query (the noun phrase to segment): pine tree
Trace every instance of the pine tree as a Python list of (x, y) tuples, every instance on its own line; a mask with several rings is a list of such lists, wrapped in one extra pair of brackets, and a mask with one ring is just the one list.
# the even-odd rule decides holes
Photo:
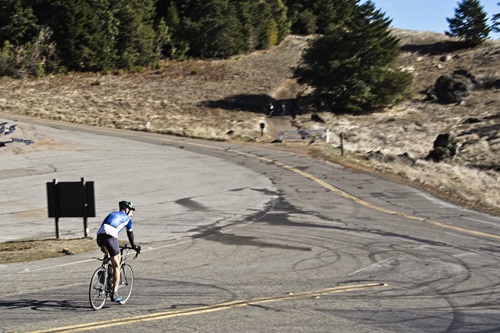
[[(285, 9), (279, 7), (279, 2), (260, 0), (232, 0), (235, 6), (237, 13), (237, 19), (239, 20), (242, 31), (241, 42), (243, 52), (250, 52), (259, 49), (267, 49), (272, 46), (277, 44), (284, 37), (280, 34), (285, 32), (280, 30), (283, 22), (277, 23), (282, 17), (280, 11)], [(270, 4), (270, 2), (276, 4), (274, 13), (273, 8)], [(278, 15), (278, 21), (274, 18)]]
[(282, 0), (267, 0), (268, 4), (270, 5), (274, 20), (277, 26), (277, 30), (278, 36), (277, 42), (274, 44), (279, 44), (290, 32), (290, 21), (287, 15), (287, 9)]
[(451, 18), (447, 18), (449, 25), (449, 31), (444, 32), (449, 36), (462, 38), (467, 47), (473, 47), (481, 44), (488, 38), (491, 28), (488, 24), (487, 14), (484, 10), (484, 7), (480, 4), (479, 0), (462, 0), (455, 9), (455, 16)]
[(313, 9), (317, 19), (317, 33), (325, 33), (330, 31), (343, 24), (349, 17), (355, 8), (358, 0), (339, 0), (335, 1), (327, 0), (318, 0), (314, 2), (314, 9)]
[(308, 5), (302, 1), (296, 0), (285, 0), (285, 4), (288, 8), (287, 12), (291, 23), (291, 29), (292, 33), (297, 34), (306, 35), (315, 33), (317, 29), (316, 17), (313, 12), (313, 8)]
[(156, 54), (157, 47), (156, 42), (157, 37), (154, 25), (155, 13), (155, 0), (111, 0), (114, 16), (119, 21), (119, 32), (116, 41), (116, 47), (117, 57), (116, 66), (120, 68), (125, 68), (130, 69), (138, 67), (138, 68), (150, 65), (157, 59)]
[(236, 7), (227, 0), (205, 0), (198, 10), (205, 15), (198, 17), (198, 21), (192, 23), (189, 35), (190, 49), (190, 54), (194, 56), (205, 58), (214, 57), (227, 57), (241, 52), (244, 47), (242, 28), (240, 23), (237, 18)]
[(175, 1), (157, 1), (157, 12), (156, 17), (164, 21), (168, 29), (168, 40), (162, 49), (162, 54), (167, 57), (171, 58), (180, 59), (184, 58), (189, 48), (189, 42), (183, 38), (183, 29), (181, 23), (181, 17)]
[(258, 3), (256, 19), (256, 22), (258, 22), (258, 38), (257, 49), (268, 49), (273, 46), (277, 44), (278, 40), (278, 27), (272, 13), (271, 8), (268, 3), (262, 1)]
[(41, 75), (44, 71), (43, 65), (48, 63), (48, 48), (50, 44), (47, 40), (46, 29), (40, 26), (29, 1), (25, 0), (0, 0), (0, 76), (4, 75), (18, 77), (26, 75)]
[[(500, 33), (500, 13), (497, 13), (493, 15), (492, 20), (493, 24), (492, 27), (492, 31)], [(498, 5), (496, 6), (500, 6), (500, 2), (496, 4)]]
[(342, 25), (349, 15), (354, 9), (358, 1), (359, 0), (338, 0), (334, 1), (330, 0), (318, 0), (314, 1), (306, 0), (284, 0), (285, 4), (288, 8), (289, 15), (292, 25), (291, 29), (293, 33), (301, 34), (324, 33), (332, 30), (337, 26)]
[(45, 25), (49, 26), (53, 33), (52, 37), (56, 44), (56, 52), (62, 66), (69, 70), (86, 71), (92, 71), (109, 70), (113, 65), (115, 54), (115, 38), (118, 30), (117, 23), (110, 10), (110, 4), (108, 0), (38, 0), (34, 8), (37, 16)]
[(408, 89), (411, 83), (411, 75), (395, 68), (395, 62), (399, 54), (399, 40), (390, 34), (389, 26), (391, 22), (383, 13), (376, 9), (374, 3), (369, 1), (362, 5), (357, 5), (345, 23), (322, 36), (314, 40), (303, 56), (303, 63), (295, 69), (294, 76), (302, 83), (308, 83), (314, 90), (311, 96), (317, 104), (332, 111), (347, 112), (360, 112), (387, 105), (403, 100), (409, 95)]
[(37, 19), (28, 1), (22, 0), (0, 0), (0, 45), (3, 45), (7, 41), (13, 45), (20, 45), (34, 41), (40, 31), (41, 28), (37, 22)]

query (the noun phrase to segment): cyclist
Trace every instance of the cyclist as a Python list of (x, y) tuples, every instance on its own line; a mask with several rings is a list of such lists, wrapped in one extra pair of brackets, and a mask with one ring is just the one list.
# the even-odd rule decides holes
[(119, 232), (126, 228), (128, 239), (132, 247), (138, 252), (140, 252), (140, 246), (137, 246), (134, 241), (134, 235), (132, 229), (132, 217), (135, 210), (134, 204), (128, 201), (119, 201), (119, 211), (113, 211), (105, 218), (97, 232), (97, 243), (106, 256), (109, 257), (113, 268), (113, 290), (111, 296), (113, 302), (121, 303), (122, 298), (117, 293), (120, 275), (120, 262), (121, 258), (118, 237)]

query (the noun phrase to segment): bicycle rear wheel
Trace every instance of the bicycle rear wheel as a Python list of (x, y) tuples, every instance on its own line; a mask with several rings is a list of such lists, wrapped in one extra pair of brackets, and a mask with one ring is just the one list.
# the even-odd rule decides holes
[(128, 301), (131, 295), (133, 287), (134, 281), (134, 276), (132, 268), (128, 264), (124, 264), (121, 268), (120, 273), (120, 282), (118, 288), (118, 293), (122, 298), (121, 304), (123, 304)]
[(91, 307), (95, 310), (101, 309), (105, 305), (107, 295), (106, 284), (107, 275), (105, 270), (103, 267), (99, 267), (93, 274), (90, 282), (89, 291), (89, 299)]

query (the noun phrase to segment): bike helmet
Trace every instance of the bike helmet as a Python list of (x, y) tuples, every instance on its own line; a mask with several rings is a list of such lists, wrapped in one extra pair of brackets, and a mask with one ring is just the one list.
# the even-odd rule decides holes
[(119, 204), (119, 209), (121, 210), (125, 210), (123, 209), (127, 208), (131, 210), (135, 211), (135, 207), (134, 204), (128, 201), (120, 201)]

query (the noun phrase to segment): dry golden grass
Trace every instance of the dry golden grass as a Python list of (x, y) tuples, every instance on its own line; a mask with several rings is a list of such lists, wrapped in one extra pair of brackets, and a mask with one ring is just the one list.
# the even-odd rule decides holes
[[(152, 124), (149, 131), (215, 140), (223, 140), (265, 145), (278, 138), (278, 131), (297, 128), (316, 129), (330, 129), (336, 139), (329, 146), (317, 140), (314, 144), (296, 143), (272, 144), (275, 149), (292, 149), (302, 153), (312, 153), (319, 158), (326, 158), (355, 167), (362, 167), (412, 184), (431, 191), (437, 195), (480, 209), (499, 214), (500, 208), (500, 89), (474, 90), (469, 98), (459, 105), (444, 105), (427, 101), (421, 92), (440, 76), (459, 68), (466, 68), (480, 80), (500, 79), (500, 41), (489, 41), (476, 49), (455, 49), (451, 40), (442, 34), (395, 30), (404, 47), (398, 64), (414, 72), (413, 99), (374, 114), (355, 116), (321, 113), (325, 124), (312, 122), (310, 113), (300, 115), (292, 122), (290, 117), (267, 117), (264, 108), (268, 99), (293, 98), (306, 90), (291, 79), (292, 68), (301, 60), (301, 53), (308, 41), (307, 37), (290, 36), (279, 46), (272, 49), (222, 60), (205, 61), (165, 62), (161, 68), (137, 73), (122, 73), (103, 76), (95, 74), (73, 74), (21, 80), (2, 79), (0, 83), (0, 110), (5, 112), (97, 126), (145, 130), (147, 121)], [(434, 139), (443, 132), (452, 132), (459, 142), (459, 152), (453, 160), (437, 164), (422, 160), (432, 148)], [(418, 162), (413, 167), (399, 162), (385, 162), (366, 159), (368, 152), (379, 151), (384, 155), (407, 153)], [(338, 157), (338, 136), (344, 132), (346, 156)], [(260, 122), (266, 122), (265, 135), (260, 137)], [(467, 118), (475, 118), (477, 122), (466, 123)]]
[(60, 239), (58, 240), (30, 240), (10, 242), (0, 243), (0, 264), (5, 264), (19, 262), (23, 262), (55, 257), (69, 255), (91, 251), (96, 249), (96, 245), (95, 240), (89, 239)]

